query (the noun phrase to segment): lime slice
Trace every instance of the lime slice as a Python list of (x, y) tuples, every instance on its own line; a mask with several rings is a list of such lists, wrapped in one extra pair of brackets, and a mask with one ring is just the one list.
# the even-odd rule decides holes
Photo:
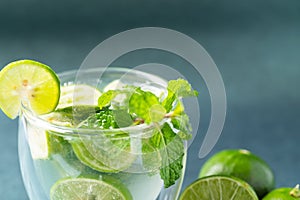
[(200, 171), (199, 178), (212, 175), (222, 175), (233, 176), (241, 179), (245, 181), (251, 185), (255, 191), (257, 195), (261, 198), (273, 189), (275, 185), (274, 175), (272, 170), (270, 166), (262, 159), (256, 155), (247, 150), (243, 149), (227, 149), (219, 152), (215, 154), (209, 159), (205, 162)]
[(95, 170), (102, 172), (111, 173), (119, 171), (114, 169), (113, 169), (105, 165), (100, 161), (99, 160), (94, 158), (85, 147), (86, 146), (82, 143), (77, 142), (72, 144), (73, 150), (78, 159), (84, 164)]
[(84, 164), (93, 169), (101, 172), (112, 173), (125, 170), (130, 167), (137, 157), (130, 151), (130, 139), (117, 139), (118, 135), (117, 134), (112, 138), (107, 137), (103, 136), (99, 136), (90, 138), (86, 138), (82, 137), (80, 141), (72, 141), (71, 143), (75, 154), (80, 161)]
[(132, 197), (130, 193), (127, 188), (126, 188), (118, 182), (115, 182), (110, 180), (106, 180), (101, 178), (101, 180), (88, 178), (74, 178), (64, 179), (60, 180), (53, 185), (50, 192), (50, 200), (70, 200), (78, 199), (86, 200), (93, 199), (109, 200), (132, 200)]
[(256, 194), (249, 184), (239, 179), (231, 177), (223, 176), (210, 176), (208, 177), (200, 178), (186, 188), (180, 197), (180, 200), (193, 200), (197, 199), (206, 200), (216, 199), (229, 200), (258, 200)]
[(29, 126), (31, 125), (27, 126), (27, 138), (29, 145), (31, 154), (33, 159), (47, 159), (49, 158), (50, 144), (49, 136), (47, 132), (43, 129), (35, 126)]
[(0, 73), (0, 107), (7, 116), (13, 119), (17, 117), (19, 113), (20, 109), (22, 103), (28, 106), (33, 111), (37, 114), (43, 114), (48, 113), (54, 110), (58, 103), (60, 95), (60, 83), (58, 78), (53, 70), (49, 67), (41, 63), (35, 61), (29, 60), (19, 60), (21, 61), (16, 61), (9, 64), (2, 69)]
[(101, 92), (97, 89), (91, 86), (83, 84), (79, 84), (73, 85), (75, 84), (71, 85), (66, 85), (61, 87), (61, 97), (59, 103), (58, 108), (62, 108), (75, 105), (97, 105), (99, 96), (101, 96)]
[(49, 159), (51, 155), (56, 154), (62, 154), (66, 151), (71, 151), (72, 149), (70, 144), (65, 140), (61, 137), (53, 134), (53, 133), (47, 131), (42, 128), (38, 127), (39, 126), (28, 125), (27, 128), (27, 139), (29, 144), (31, 155), (34, 160), (39, 159)]

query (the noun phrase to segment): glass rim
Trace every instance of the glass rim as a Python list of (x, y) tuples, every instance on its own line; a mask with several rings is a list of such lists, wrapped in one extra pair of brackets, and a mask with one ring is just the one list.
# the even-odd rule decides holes
[[(109, 129), (82, 128), (74, 127), (69, 127), (52, 123), (47, 121), (31, 110), (25, 105), (21, 103), (21, 109), (20, 118), (24, 116), (28, 120), (32, 123), (33, 122), (37, 124), (36, 126), (41, 127), (46, 130), (52, 131), (62, 135), (79, 136), (96, 136), (100, 134), (111, 133), (109, 134), (122, 132), (127, 133), (131, 134), (123, 137), (141, 136), (140, 135), (156, 128), (157, 128), (157, 125), (153, 123), (149, 124), (142, 124), (138, 125), (119, 128)], [(128, 68), (114, 67), (110, 67), (106, 68), (90, 68), (83, 71), (89, 73), (100, 71), (106, 72), (122, 72), (124, 73), (129, 72), (133, 72), (137, 75), (142, 75), (145, 77), (149, 77), (148, 80), (154, 79), (159, 81), (165, 85), (161, 87), (167, 87), (167, 81), (160, 77), (156, 75), (150, 73), (144, 72), (137, 70)], [(56, 73), (59, 79), (64, 76), (69, 76), (75, 73), (76, 74), (79, 70), (74, 69), (72, 70), (68, 70), (60, 73)], [(164, 119), (157, 124), (160, 126), (168, 119)], [(65, 85), (62, 82), (61, 85)]]

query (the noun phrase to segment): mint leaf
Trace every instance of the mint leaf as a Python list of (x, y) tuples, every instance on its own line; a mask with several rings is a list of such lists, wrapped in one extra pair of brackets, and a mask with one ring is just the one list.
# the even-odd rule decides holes
[(118, 128), (118, 124), (116, 123), (115, 118), (113, 114), (113, 111), (107, 108), (104, 109), (88, 117), (87, 119), (80, 123), (79, 127), (82, 128), (92, 128), (107, 129)]
[(110, 90), (106, 92), (101, 95), (98, 99), (98, 105), (101, 110), (104, 107), (109, 105), (112, 100), (118, 93), (118, 91), (116, 90)]
[[(141, 118), (148, 124), (152, 122), (151, 115), (151, 107), (155, 105), (159, 105), (160, 104), (159, 100), (157, 96), (150, 92), (141, 90), (141, 88), (136, 88), (134, 92), (132, 94), (129, 100), (129, 112), (130, 114), (134, 114)], [(154, 115), (155, 110), (156, 109), (152, 110), (152, 114)]]
[(164, 182), (164, 187), (167, 188), (174, 184), (175, 184), (176, 180), (181, 177), (182, 172), (182, 168), (183, 166), (182, 162), (184, 154), (184, 147), (183, 142), (179, 136), (174, 132), (168, 123), (165, 123), (161, 129), (161, 130), (157, 131), (157, 133), (152, 136), (151, 141), (152, 145), (159, 149), (161, 160), (161, 164), (160, 175)]
[(166, 111), (164, 107), (161, 105), (159, 104), (155, 104), (151, 106), (149, 111), (150, 113), (150, 117), (152, 122), (160, 122), (164, 117), (166, 113)]
[(198, 92), (192, 89), (191, 85), (187, 82), (189, 81), (180, 78), (176, 80), (171, 80), (168, 82), (168, 86), (167, 89), (173, 93), (174, 93), (179, 97), (184, 97), (197, 96), (198, 94)]
[(80, 122), (84, 120), (91, 115), (99, 111), (100, 110), (99, 107), (95, 106), (87, 105), (73, 105), (75, 106), (70, 106), (63, 108), (58, 109), (53, 112), (50, 114), (48, 119), (47, 120), (51, 121), (51, 122), (60, 124), (61, 123), (69, 123), (71, 127), (72, 126), (77, 126)]
[(189, 81), (180, 78), (176, 80), (171, 80), (168, 82), (167, 91), (168, 89), (168, 94), (166, 98), (163, 102), (163, 106), (165, 107), (167, 112), (168, 112), (172, 109), (174, 101), (177, 99), (184, 97), (190, 97), (197, 96), (198, 94), (198, 92), (192, 89), (191, 85), (187, 82)]
[(191, 135), (192, 129), (191, 124), (190, 124), (188, 115), (186, 113), (182, 113), (182, 114), (171, 119), (171, 122), (174, 128), (180, 131), (176, 134), (180, 137), (185, 140), (187, 140), (191, 139), (192, 135), (192, 133)]
[(133, 125), (134, 123), (133, 117), (129, 114), (127, 109), (120, 109), (118, 110), (113, 110), (113, 114), (115, 119), (116, 124), (117, 122), (118, 127), (127, 127)]

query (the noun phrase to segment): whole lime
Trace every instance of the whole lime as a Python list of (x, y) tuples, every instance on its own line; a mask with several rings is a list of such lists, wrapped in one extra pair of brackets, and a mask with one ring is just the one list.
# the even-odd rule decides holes
[(268, 164), (263, 160), (249, 151), (242, 149), (231, 149), (218, 152), (205, 162), (199, 173), (199, 178), (212, 175), (222, 175), (233, 176), (241, 179), (245, 181), (251, 185), (259, 197), (261, 198), (273, 189), (275, 185), (274, 176), (273, 172)]
[(294, 188), (279, 188), (272, 191), (266, 195), (263, 199), (264, 200), (300, 200), (300, 194), (299, 185), (298, 185)]

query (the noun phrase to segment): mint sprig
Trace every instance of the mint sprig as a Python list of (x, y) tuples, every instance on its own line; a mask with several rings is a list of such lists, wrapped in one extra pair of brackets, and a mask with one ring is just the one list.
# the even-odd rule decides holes
[(167, 111), (168, 113), (173, 107), (173, 103), (177, 100), (181, 98), (188, 97), (197, 96), (198, 94), (198, 92), (192, 89), (191, 85), (185, 80), (180, 78), (176, 80), (170, 80), (168, 83), (168, 88), (167, 86), (168, 94), (166, 98), (162, 103), (163, 105)]
[[(184, 146), (183, 140), (187, 140), (191, 138), (191, 127), (188, 116), (184, 111), (184, 107), (181, 101), (182, 98), (198, 96), (198, 92), (192, 89), (191, 85), (185, 80), (180, 78), (180, 79), (168, 81), (167, 89), (168, 93), (165, 99), (161, 101), (156, 95), (151, 92), (142, 90), (140, 87), (134, 87), (132, 86), (124, 87), (124, 90), (111, 90), (102, 94), (103, 95), (99, 97), (98, 102), (100, 109), (106, 106), (115, 111), (116, 116), (131, 116), (130, 120), (125, 120), (125, 124), (129, 125), (132, 119), (131, 125), (141, 124), (139, 123), (154, 124), (157, 128), (150, 139), (143, 139), (143, 152), (146, 156), (148, 154), (157, 155), (157, 158), (153, 164), (153, 158), (145, 156), (144, 161), (145, 165), (149, 164), (149, 168), (156, 166), (160, 166), (160, 175), (164, 182), (166, 188), (174, 184), (181, 175), (183, 166)], [(166, 120), (161, 126), (160, 123), (164, 118)], [(120, 102), (119, 95), (123, 95), (123, 97)], [(123, 114), (118, 115), (120, 109)], [(122, 117), (115, 121), (117, 122), (122, 119)]]

